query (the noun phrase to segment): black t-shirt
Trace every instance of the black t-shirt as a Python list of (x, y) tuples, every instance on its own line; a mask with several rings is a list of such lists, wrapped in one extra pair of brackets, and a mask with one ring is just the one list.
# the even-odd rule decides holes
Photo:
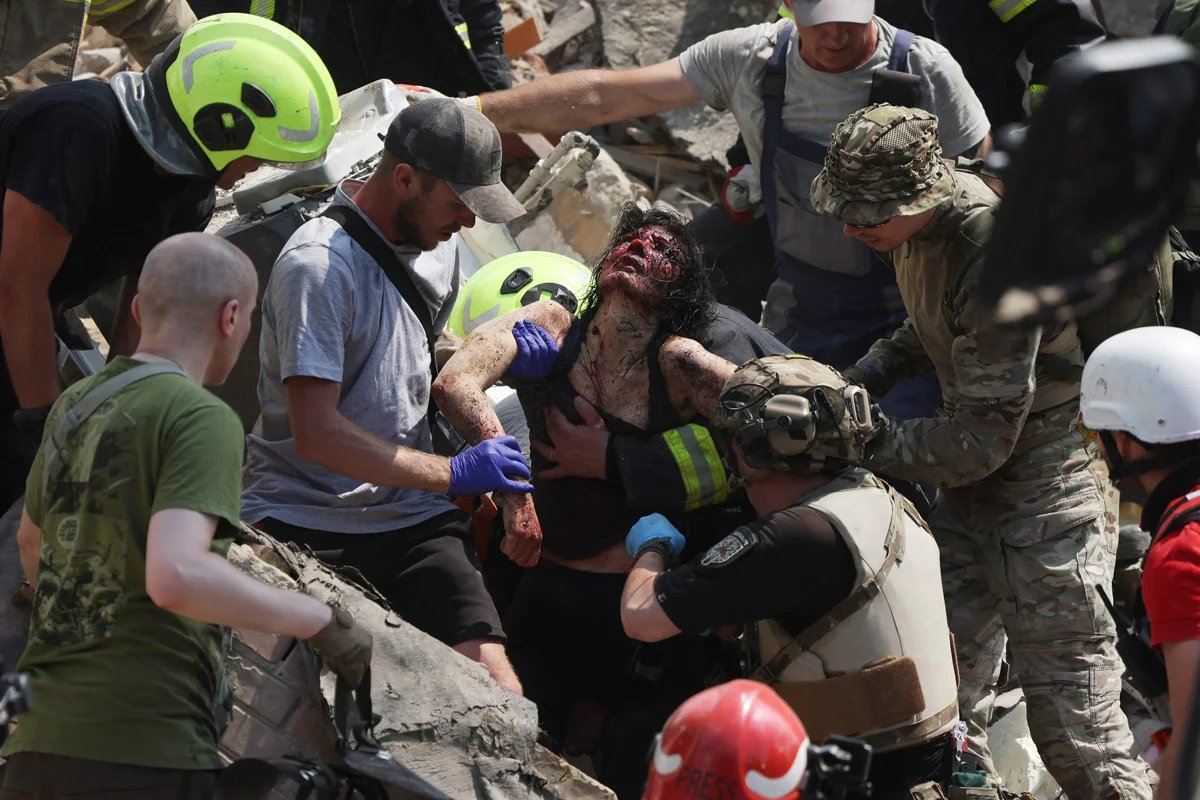
[[(213, 214), (215, 179), (169, 175), (158, 168), (130, 130), (111, 87), (99, 81), (85, 80), (49, 86), (28, 94), (0, 118), (0, 186), (18, 193), (52, 215), (74, 238), (48, 292), (55, 309), (73, 306), (115, 278), (139, 271), (148, 252), (160, 241), (175, 233), (202, 230)], [(4, 361), (0, 356), (0, 429), (17, 404)], [(3, 231), (3, 218), (0, 214), (0, 235)]]
[(152, 246), (173, 234), (204, 229), (213, 212), (215, 179), (171, 175), (161, 170), (142, 148), (126, 122), (112, 88), (101, 81), (85, 80), (49, 86), (27, 95), (0, 119), (0, 182), (50, 213), (74, 237), (63, 263), (50, 288), (51, 303), (60, 308), (77, 304), (101, 286), (124, 274), (138, 271)]
[(848, 545), (826, 517), (811, 507), (799, 505), (770, 513), (738, 529), (688, 563), (657, 576), (654, 587), (660, 605), (674, 624), (684, 632), (697, 633), (719, 625), (743, 624), (764, 619), (777, 620), (794, 636), (832, 609), (852, 591), (856, 577), (856, 565)]

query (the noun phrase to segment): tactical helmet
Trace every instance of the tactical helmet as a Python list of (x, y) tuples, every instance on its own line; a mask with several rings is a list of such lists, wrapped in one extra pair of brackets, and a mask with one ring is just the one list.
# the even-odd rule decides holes
[(835, 369), (802, 355), (780, 355), (755, 359), (737, 369), (725, 385), (713, 419), (728, 466), (737, 475), (737, 460), (731, 446), (736, 441), (746, 464), (753, 468), (783, 471), (833, 472), (863, 459), (866, 444), (873, 425), (869, 397), (865, 389), (848, 383)]
[(823, 168), (811, 184), (811, 202), (817, 212), (852, 225), (875, 226), (897, 216), (915, 215), (938, 206), (953, 195), (953, 170), (943, 158), (938, 136), (937, 116), (923, 110), (882, 104), (875, 104), (855, 112), (834, 129)]
[(176, 40), (168, 54), (164, 80), (170, 103), (202, 155), (219, 171), (244, 155), (275, 166), (298, 168), (319, 164), (339, 124), (341, 112), (332, 78), (318, 55), (301, 37), (279, 24), (248, 13), (225, 13), (203, 19), (191, 26)]
[(451, 332), (463, 339), (481, 325), (504, 314), (543, 299), (552, 299), (574, 314), (579, 313), (584, 290), (591, 279), (591, 272), (584, 264), (557, 253), (542, 251), (524, 251), (497, 258), (472, 275), (461, 289), (450, 314), (447, 325)]
[(656, 739), (643, 800), (686, 800), (705, 797), (725, 797), (740, 800), (799, 800), (809, 758), (809, 737), (802, 723), (790, 706), (771, 687), (756, 681), (738, 679), (699, 692), (678, 707)]

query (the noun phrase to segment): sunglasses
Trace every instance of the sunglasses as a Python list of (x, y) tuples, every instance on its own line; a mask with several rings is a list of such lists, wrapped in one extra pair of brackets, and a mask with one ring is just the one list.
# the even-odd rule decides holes
[(889, 218), (879, 222), (870, 224), (846, 223), (849, 227), (859, 229), (873, 229), (881, 227), (889, 223), (894, 218)]

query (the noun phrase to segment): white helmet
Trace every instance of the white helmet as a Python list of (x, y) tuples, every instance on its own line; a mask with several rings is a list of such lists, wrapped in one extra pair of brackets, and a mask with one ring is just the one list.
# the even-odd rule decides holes
[(1094, 431), (1123, 431), (1148, 444), (1170, 444), (1200, 439), (1200, 335), (1181, 328), (1155, 326), (1132, 329), (1115, 335), (1101, 343), (1088, 359), (1083, 370), (1080, 405), (1083, 424)]

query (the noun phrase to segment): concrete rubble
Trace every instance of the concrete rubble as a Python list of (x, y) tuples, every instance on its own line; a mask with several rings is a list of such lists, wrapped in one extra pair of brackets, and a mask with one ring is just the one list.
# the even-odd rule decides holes
[[(344, 605), (374, 637), (373, 686), (374, 711), (382, 717), (374, 733), (397, 761), (452, 798), (527, 798), (539, 800), (580, 800), (612, 797), (609, 791), (537, 744), (537, 712), (533, 703), (502, 688), (492, 680), (484, 668), (401, 620), (371, 594), (311, 557), (280, 544), (252, 528), (242, 530), (243, 542), (230, 550), (231, 561), (260, 579)], [(221, 746), (227, 756), (268, 758), (296, 752), (334, 758), (333, 732), (321, 704), (316, 662), (309, 649), (290, 638), (237, 633), (228, 673), (235, 697), (234, 714)], [(332, 706), (332, 678), (324, 680), (324, 699)]]
[[(624, 68), (652, 65), (679, 55), (689, 46), (716, 32), (774, 20), (778, 3), (771, 0), (743, 0), (727, 3), (646, 2), (642, 0), (597, 0), (596, 4), (603, 35), (604, 57), (609, 66)], [(728, 113), (715, 111), (705, 106), (697, 105), (661, 114), (661, 118), (672, 139), (683, 148), (689, 157), (702, 162), (711, 161), (726, 166), (725, 152), (737, 138), (736, 124)]]

